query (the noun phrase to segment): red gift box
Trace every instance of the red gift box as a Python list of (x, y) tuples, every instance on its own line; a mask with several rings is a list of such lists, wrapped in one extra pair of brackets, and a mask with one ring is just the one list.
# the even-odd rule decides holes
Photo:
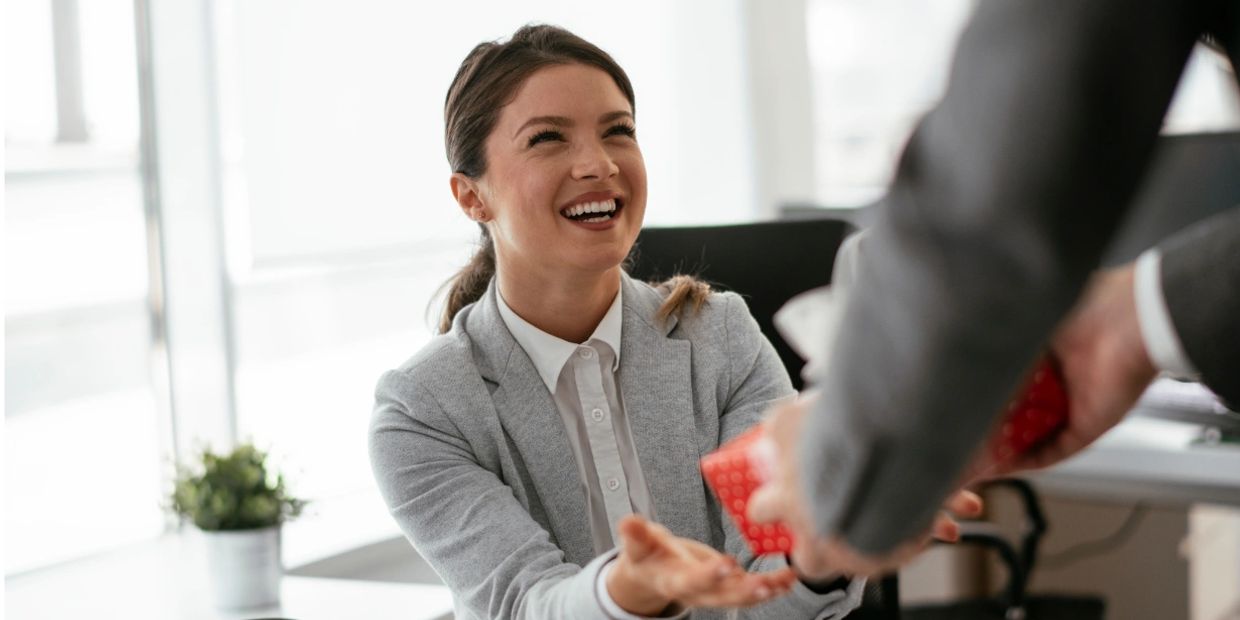
[[(756, 426), (701, 459), (701, 468), (704, 478), (755, 554), (791, 552), (793, 536), (782, 524), (749, 524), (746, 513), (748, 504), (753, 492), (771, 477), (774, 464), (773, 444), (764, 442), (763, 427)], [(1011, 401), (1002, 424), (989, 443), (989, 450), (996, 461), (1008, 460), (1048, 440), (1066, 425), (1068, 417), (1068, 399), (1057, 360), (1048, 354), (1040, 360), (1024, 386), (1019, 396)]]
[(706, 481), (747, 542), (755, 555), (780, 552), (789, 553), (792, 547), (792, 534), (781, 524), (749, 524), (746, 511), (752, 493), (769, 479), (773, 463), (772, 444), (763, 445), (763, 427), (756, 426), (722, 446), (716, 451), (701, 459), (701, 468)]
[(1069, 412), (1069, 401), (1057, 360), (1049, 354), (1040, 360), (1027, 380), (1019, 396), (1010, 402), (1003, 422), (989, 444), (992, 457), (999, 462), (1007, 461), (1034, 448), (1053, 437), (1067, 424)]

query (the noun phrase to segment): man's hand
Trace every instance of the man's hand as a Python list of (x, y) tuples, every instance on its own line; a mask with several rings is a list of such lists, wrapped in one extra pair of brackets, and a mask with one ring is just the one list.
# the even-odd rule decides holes
[[(947, 514), (940, 514), (928, 534), (881, 556), (870, 556), (859, 552), (837, 537), (821, 538), (812, 524), (800, 486), (798, 449), (804, 418), (810, 408), (810, 401), (803, 399), (774, 408), (765, 422), (767, 434), (776, 446), (775, 478), (756, 491), (751, 498), (748, 510), (749, 519), (756, 523), (781, 521), (793, 532), (794, 546), (790, 558), (799, 576), (813, 581), (836, 575), (871, 576), (898, 568), (920, 552), (932, 538), (952, 542), (959, 538), (959, 527)], [(975, 516), (980, 513), (982, 504), (979, 496), (967, 491), (960, 491), (949, 498), (944, 508), (959, 516)]]
[(1014, 459), (996, 463), (984, 454), (972, 465), (966, 477), (971, 480), (1003, 476), (1017, 471), (1047, 467), (1073, 456), (1120, 422), (1155, 376), (1156, 371), (1145, 348), (1138, 320), (1134, 291), (1134, 267), (1132, 263), (1114, 270), (1100, 272), (1093, 277), (1077, 304), (1060, 325), (1052, 339), (1051, 348), (1059, 360), (1069, 402), (1068, 424), (1055, 438)]
[[(962, 477), (962, 483), (1002, 476), (1016, 471), (1045, 467), (1071, 457), (1120, 422), (1156, 374), (1141, 336), (1133, 288), (1133, 264), (1098, 274), (1090, 282), (1075, 309), (1063, 320), (1050, 345), (1058, 358), (1069, 399), (1069, 415), (1067, 425), (1054, 439), (1016, 458), (997, 463), (984, 448)], [(897, 568), (918, 553), (930, 537), (951, 541), (958, 537), (958, 526), (945, 515), (939, 516), (927, 537), (907, 542), (888, 554), (878, 557), (862, 555), (838, 538), (821, 539), (815, 532), (799, 487), (797, 449), (803, 418), (809, 407), (802, 401), (775, 409), (765, 424), (778, 449), (777, 478), (756, 492), (750, 504), (750, 519), (756, 522), (782, 521), (793, 531), (797, 543), (792, 555), (793, 564), (809, 576), (836, 573), (870, 575)], [(980, 500), (972, 493), (960, 492), (948, 499), (945, 509), (962, 517), (980, 511)]]
[(614, 569), (609, 573), (606, 585), (613, 600), (622, 608), (637, 615), (656, 616), (673, 604), (689, 608), (700, 607), (736, 608), (756, 605), (788, 592), (796, 577), (788, 568), (764, 573), (746, 573), (737, 563), (735, 559), (697, 541), (677, 537), (664, 527), (632, 514), (618, 524), (621, 548)]

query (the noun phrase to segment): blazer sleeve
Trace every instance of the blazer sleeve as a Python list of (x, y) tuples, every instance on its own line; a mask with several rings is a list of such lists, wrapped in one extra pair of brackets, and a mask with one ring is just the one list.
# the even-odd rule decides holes
[[(742, 433), (760, 422), (765, 412), (773, 406), (796, 396), (787, 373), (772, 345), (762, 333), (741, 297), (729, 293), (724, 295), (727, 302), (724, 323), (729, 364), (730, 388), (721, 416), (720, 429), (722, 443)], [(749, 609), (741, 610), (739, 616), (748, 619), (826, 619), (842, 618), (860, 605), (865, 579), (852, 579), (846, 588), (822, 594), (815, 593), (799, 581), (788, 595)], [(749, 571), (773, 571), (787, 566), (786, 557), (781, 554), (755, 557), (729, 518), (722, 514), (726, 552), (737, 557)]]
[(862, 257), (825, 376), (818, 378), (823, 394), (801, 440), (803, 489), (820, 534), (838, 534), (860, 551), (881, 554), (923, 532), (1059, 318), (1070, 308), (1115, 231), (1152, 155), (1161, 121), (1210, 5), (1203, 0), (1161, 0), (1135, 5), (1124, 0), (1011, 0), (980, 3), (958, 46), (945, 97), (919, 124), (905, 149), (893, 183)]
[(370, 464), (386, 503), (407, 538), (450, 588), (458, 606), (481, 618), (607, 618), (593, 588), (601, 566), (612, 557), (604, 553), (583, 568), (569, 563), (549, 535), (518, 502), (509, 486), (477, 462), (469, 446), (428, 390), (420, 389), (411, 372), (389, 371), (379, 381), (369, 437)]
[(1159, 248), (1162, 253), (1160, 273), (1164, 298), (1172, 324), (1190, 361), (1200, 373), (1202, 382), (1234, 407), (1240, 406), (1240, 207), (1235, 207), (1201, 222), (1174, 236)]

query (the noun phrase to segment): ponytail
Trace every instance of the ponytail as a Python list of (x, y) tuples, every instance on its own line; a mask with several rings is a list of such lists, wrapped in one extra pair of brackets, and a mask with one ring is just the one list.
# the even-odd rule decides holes
[(711, 288), (709, 284), (690, 275), (675, 275), (666, 281), (653, 285), (662, 292), (667, 292), (667, 296), (657, 312), (657, 318), (663, 322), (672, 315), (681, 316), (686, 305), (691, 305), (694, 312), (698, 311), (711, 293)]
[(453, 320), (462, 308), (480, 299), (485, 292), (496, 271), (496, 265), (494, 244), (485, 225), (479, 225), (482, 230), (479, 248), (474, 254), (467, 265), (445, 284), (448, 288), (445, 306), (439, 325), (439, 333), (445, 333), (450, 330)]

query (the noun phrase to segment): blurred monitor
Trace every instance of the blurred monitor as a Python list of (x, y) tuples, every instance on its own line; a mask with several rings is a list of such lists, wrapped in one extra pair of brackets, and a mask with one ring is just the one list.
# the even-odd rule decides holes
[(1104, 261), (1108, 266), (1132, 260), (1143, 251), (1168, 236), (1199, 220), (1226, 209), (1240, 206), (1240, 131), (1162, 136), (1154, 161), (1139, 190), (1134, 204)]
[[(1103, 260), (1105, 265), (1117, 265), (1134, 259), (1144, 250), (1197, 221), (1229, 208), (1240, 207), (1240, 131), (1162, 136), (1149, 170), (1138, 189), (1133, 205)], [(847, 207), (801, 203), (785, 204), (780, 209), (781, 217), (787, 219), (814, 219), (825, 217), (847, 221), (860, 228), (869, 226), (881, 205), (881, 202), (861, 207)]]

